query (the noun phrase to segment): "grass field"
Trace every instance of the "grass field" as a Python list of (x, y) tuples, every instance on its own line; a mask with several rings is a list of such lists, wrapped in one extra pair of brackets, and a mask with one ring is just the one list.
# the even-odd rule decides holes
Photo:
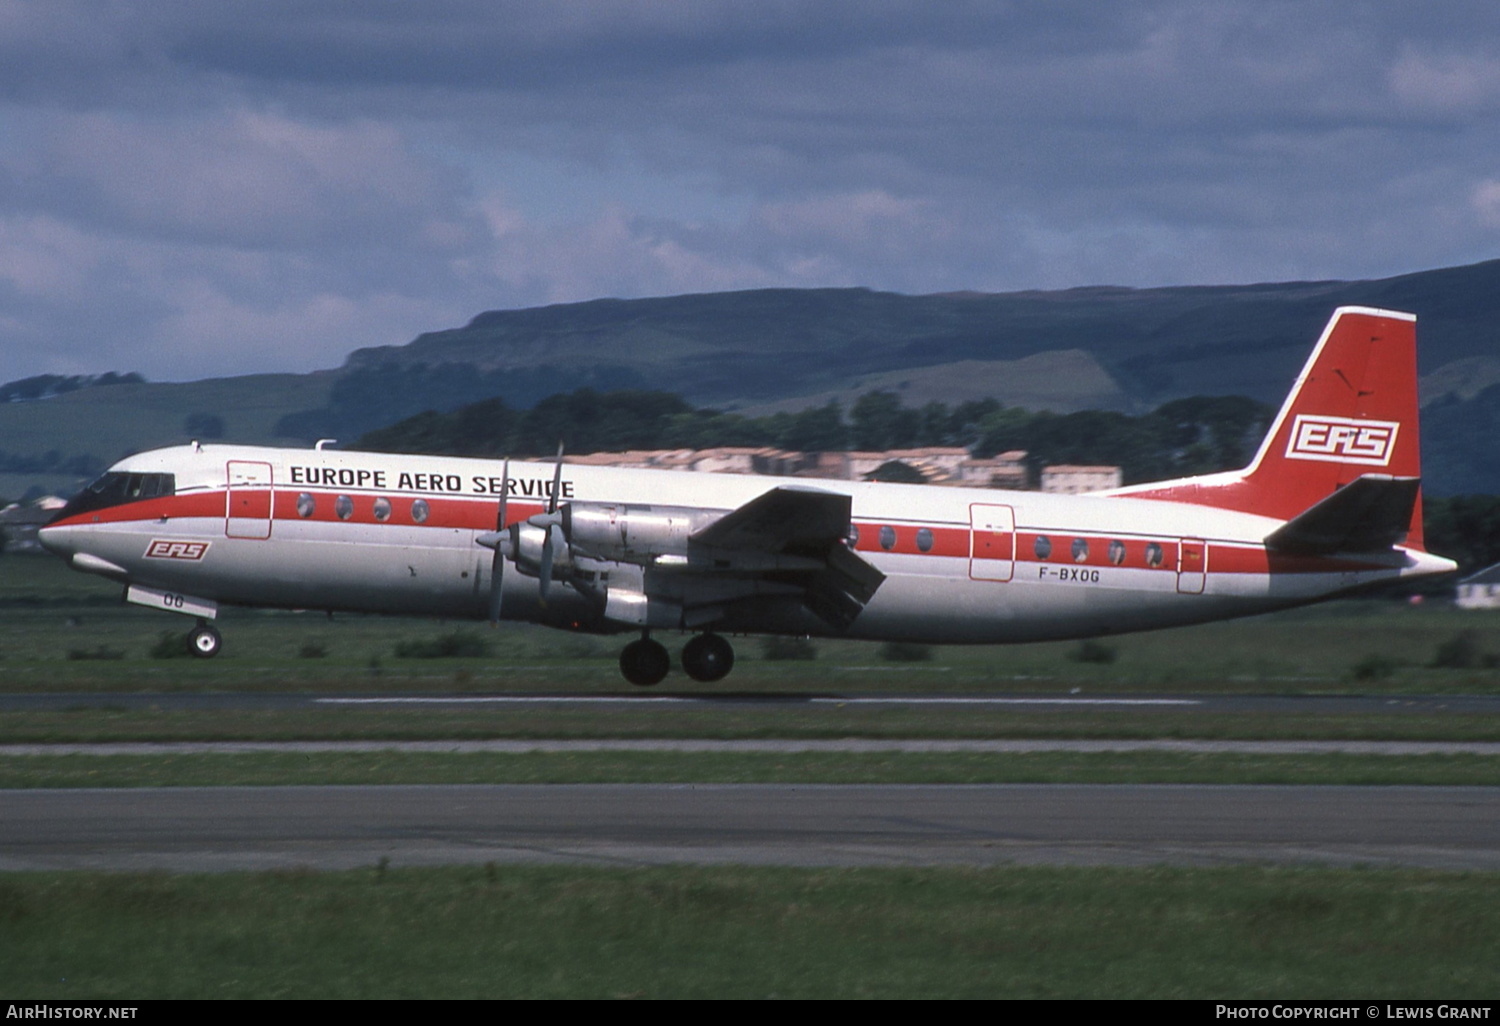
[[(171, 643), (192, 621), (121, 603), (119, 586), (69, 570), (48, 557), (0, 557), (0, 691), (152, 691), (261, 689), (378, 692), (475, 692), (569, 690), (629, 690), (614, 665), (624, 638), (583, 636), (514, 624), (443, 623), (387, 617), (226, 610), (218, 623), (226, 639), (223, 655), (209, 662), (186, 658)], [(1087, 647), (1072, 642), (1008, 646), (940, 647), (898, 653), (872, 643), (816, 641), (814, 660), (771, 659), (761, 639), (739, 639), (737, 668), (727, 682), (701, 686), (676, 671), (659, 687), (707, 692), (992, 690), (1116, 692), (1166, 690), (1261, 693), (1493, 693), (1500, 689), (1500, 613), (1457, 611), (1439, 602), (1416, 607), (1388, 601), (1353, 601), (1217, 624), (1104, 639)], [(483, 655), (424, 658), (402, 657), (401, 650), (443, 651), (484, 650)], [(1465, 665), (1433, 666), (1461, 638)], [(670, 648), (681, 642), (664, 634)]]
[[(795, 869), (720, 867), (625, 869), (525, 866), (401, 870), (379, 865), (365, 871), (198, 875), (0, 873), (0, 992), (9, 998), (304, 997), (1391, 997), (1492, 998), (1500, 988), (1500, 874), (1321, 868)], [(1070, 644), (918, 651), (905, 661), (875, 645), (817, 642), (813, 660), (770, 659), (758, 640), (742, 639), (732, 682), (700, 686), (675, 673), (658, 690), (743, 696), (745, 701), (607, 711), (568, 706), (178, 710), (127, 705), (122, 696), (158, 692), (314, 692), (338, 695), (631, 691), (614, 668), (619, 642), (529, 628), (229, 610), (221, 620), (226, 653), (207, 663), (169, 653), (161, 638), (188, 622), (120, 604), (118, 588), (44, 558), (0, 557), (0, 692), (94, 694), (75, 708), (7, 712), (0, 720), (0, 743), (142, 740), (593, 738), (1146, 738), (1500, 740), (1500, 716), (1404, 711), (1397, 695), (1494, 694), (1500, 686), (1500, 615), (1354, 601), (1225, 624), (1104, 640), (1108, 656)], [(525, 755), (378, 753), (0, 756), (0, 787), (138, 787), (291, 783), (579, 782), (1104, 782), (1494, 784), (1500, 759), (1483, 756), (1267, 756), (1167, 753), (530, 753)], [(808, 705), (778, 695), (892, 692), (1388, 694), (1389, 711), (1356, 715), (1104, 710)], [(477, 646), (485, 655), (416, 658), (397, 653)], [(1433, 666), (1462, 637), (1466, 666)]]
[(12, 874), (0, 879), (0, 992), (12, 999), (60, 998), (809, 997), (1252, 998), (1492, 998), (1500, 989), (1500, 891), (1494, 874), (1305, 869), (770, 869), (735, 867), (603, 869), (490, 865), (458, 869), (178, 876), (148, 875)]

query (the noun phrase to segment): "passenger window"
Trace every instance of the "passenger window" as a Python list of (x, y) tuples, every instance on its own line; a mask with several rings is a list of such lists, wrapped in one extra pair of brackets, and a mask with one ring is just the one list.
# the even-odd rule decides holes
[(881, 527), (879, 533), (879, 542), (882, 548), (888, 551), (894, 548), (896, 541), (896, 533), (892, 526), (887, 525)]
[(296, 502), (296, 510), (299, 516), (303, 518), (308, 518), (312, 516), (315, 511), (316, 505), (314, 497), (309, 493), (303, 492), (298, 495)]
[(1088, 558), (1089, 552), (1089, 548), (1087, 540), (1082, 538), (1075, 538), (1072, 543), (1071, 548), (1072, 559), (1076, 562), (1085, 562)]
[(430, 511), (428, 502), (424, 499), (417, 499), (413, 501), (411, 508), (411, 517), (414, 522), (419, 523), (423, 523), (428, 519)]
[(335, 511), (338, 517), (343, 520), (347, 520), (351, 518), (353, 514), (353, 505), (352, 498), (346, 495), (339, 495), (335, 501)]
[(373, 513), (376, 520), (382, 522), (388, 521), (391, 515), (392, 509), (390, 501), (384, 497), (378, 497), (373, 504)]
[(1109, 561), (1112, 565), (1119, 566), (1124, 563), (1126, 556), (1126, 549), (1124, 543), (1119, 540), (1113, 540), (1109, 543), (1108, 550), (1108, 555)]
[(1047, 536), (1043, 535), (1035, 538), (1033, 547), (1034, 553), (1038, 559), (1045, 560), (1050, 558), (1052, 551), (1052, 544), (1050, 540)]
[(1162, 546), (1153, 542), (1146, 545), (1146, 560), (1148, 567), (1154, 568), (1158, 568), (1163, 565), (1164, 555)]
[(923, 527), (918, 530), (916, 536), (916, 543), (919, 550), (924, 553), (930, 552), (934, 544), (934, 536), (930, 529)]
[(848, 529), (847, 536), (847, 541), (848, 547), (852, 549), (857, 547), (860, 536), (858, 525), (851, 522)]

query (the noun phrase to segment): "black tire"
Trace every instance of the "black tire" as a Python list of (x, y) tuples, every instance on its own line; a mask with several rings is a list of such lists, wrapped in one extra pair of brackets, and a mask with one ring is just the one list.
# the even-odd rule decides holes
[(706, 632), (690, 639), (684, 647), (681, 659), (684, 670), (694, 680), (709, 683), (723, 679), (732, 670), (734, 663), (734, 653), (732, 645), (721, 636)]
[(670, 668), (670, 658), (666, 650), (660, 643), (647, 639), (641, 639), (627, 645), (621, 652), (620, 667), (623, 676), (632, 684), (644, 687), (655, 685), (665, 678)]
[(212, 658), (218, 655), (222, 648), (222, 637), (213, 627), (206, 625), (200, 625), (190, 632), (188, 636), (188, 643), (191, 653), (198, 658)]

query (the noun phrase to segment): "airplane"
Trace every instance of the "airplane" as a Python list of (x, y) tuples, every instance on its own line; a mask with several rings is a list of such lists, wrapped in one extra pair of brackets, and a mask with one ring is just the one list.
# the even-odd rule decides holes
[(1087, 638), (1258, 614), (1457, 569), (1423, 547), (1414, 315), (1347, 306), (1335, 311), (1249, 466), (1238, 470), (1079, 495), (567, 465), (561, 450), (553, 463), (358, 452), (191, 443), (123, 458), (71, 500), (40, 533), (41, 543), (76, 569), (120, 581), (126, 601), (198, 618), (188, 640), (196, 656), (214, 657), (224, 642), (212, 623), (223, 605), (524, 621), (588, 633), (639, 633), (621, 650), (620, 671), (634, 685), (653, 686), (669, 674), (672, 659), (651, 631), (687, 632), (680, 665), (693, 681), (720, 681), (735, 663), (729, 635), (773, 634), (946, 644), (985, 644)]

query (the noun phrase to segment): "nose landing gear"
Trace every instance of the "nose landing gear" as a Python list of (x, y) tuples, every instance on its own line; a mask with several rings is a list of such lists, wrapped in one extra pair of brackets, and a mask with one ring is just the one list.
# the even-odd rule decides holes
[(222, 638), (218, 631), (205, 621), (199, 621), (198, 625), (188, 634), (188, 642), (191, 653), (197, 658), (211, 658), (220, 653), (222, 646)]

